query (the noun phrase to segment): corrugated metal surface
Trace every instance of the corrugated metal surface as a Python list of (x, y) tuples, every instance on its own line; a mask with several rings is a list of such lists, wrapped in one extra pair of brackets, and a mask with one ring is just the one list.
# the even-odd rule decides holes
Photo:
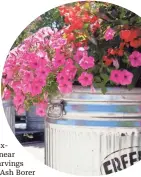
[(14, 134), (15, 134), (15, 110), (13, 105), (12, 100), (7, 100), (9, 101), (3, 101), (3, 106), (5, 114), (6, 117), (9, 125)]
[[(118, 171), (122, 170), (132, 165), (141, 159), (141, 89), (135, 89), (130, 92), (124, 89), (110, 89), (106, 95), (102, 95), (99, 91), (95, 94), (91, 94), (87, 89), (83, 90), (76, 88), (73, 93), (62, 98), (65, 102), (64, 111), (64, 115), (58, 119), (56, 118), (52, 108), (52, 113), (55, 117), (48, 117), (46, 122), (45, 135), (45, 157), (47, 165), (57, 170), (68, 173), (78, 175), (94, 176), (97, 175), (109, 174)], [(57, 101), (52, 100), (52, 103)]]
[(30, 107), (29, 111), (26, 112), (27, 124), (27, 129), (30, 130), (44, 130), (44, 118), (39, 116), (37, 116), (36, 111), (36, 106), (31, 106), (33, 107)]

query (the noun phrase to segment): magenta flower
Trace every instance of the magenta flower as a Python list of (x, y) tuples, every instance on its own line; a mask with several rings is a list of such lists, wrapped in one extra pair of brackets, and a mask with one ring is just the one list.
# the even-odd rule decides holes
[(4, 73), (6, 73), (6, 79), (9, 79), (7, 80), (12, 79), (13, 79), (14, 72), (12, 67), (7, 67), (4, 69)]
[(66, 65), (63, 71), (67, 77), (71, 80), (74, 79), (75, 75), (76, 75), (77, 69), (73, 64), (70, 64)]
[(58, 72), (57, 78), (57, 82), (60, 83), (64, 82), (69, 80), (68, 76), (64, 73), (66, 72), (60, 72), (59, 74)]
[(79, 63), (83, 56), (87, 56), (87, 50), (86, 52), (85, 48), (81, 47), (79, 49), (78, 47), (76, 54), (74, 56), (74, 60)]
[(9, 84), (12, 89), (13, 87), (13, 89), (16, 94), (20, 92), (21, 94), (21, 89), (23, 86), (22, 85), (22, 81), (11, 81), (13, 82), (9, 82), (11, 83)]
[(84, 56), (80, 61), (79, 64), (82, 68), (86, 70), (86, 69), (93, 68), (95, 66), (94, 62), (94, 60), (95, 62), (94, 57), (89, 56), (88, 58), (88, 56)]
[(23, 82), (22, 84), (22, 88), (21, 88), (23, 93), (26, 94), (27, 93), (31, 93), (32, 91), (32, 87), (31, 83), (27, 81), (28, 82)]
[(74, 64), (73, 60), (70, 58), (66, 60), (65, 65), (65, 66), (72, 65)]
[(122, 79), (122, 74), (120, 70), (112, 70), (110, 76), (110, 80), (117, 84), (120, 84)]
[(12, 95), (11, 96), (11, 91), (6, 88), (5, 87), (3, 94), (3, 99), (8, 100), (10, 99)]
[(24, 113), (25, 111), (24, 107), (22, 106), (21, 106), (17, 108), (17, 113), (20, 115)]
[(48, 65), (48, 61), (45, 59), (39, 57), (39, 62), (38, 60), (39, 66), (40, 67), (46, 67)]
[(131, 64), (131, 66), (136, 67), (137, 67), (141, 66), (141, 53), (137, 51), (136, 51), (132, 52), (133, 53), (129, 56), (129, 60)]
[(38, 35), (38, 33), (43, 35), (43, 38), (47, 36), (53, 35), (54, 33), (54, 31), (49, 27), (44, 27), (40, 29), (36, 34)]
[(23, 70), (22, 69), (21, 74), (24, 74), (22, 76), (23, 80), (28, 81), (34, 80), (33, 79), (34, 77), (33, 72), (25, 70)]
[(59, 83), (58, 90), (59, 88), (59, 91), (63, 94), (71, 93), (72, 91), (72, 82), (68, 81), (64, 81), (64, 82)]
[(46, 79), (40, 77), (36, 77), (32, 82), (33, 84), (36, 83), (40, 85), (42, 87), (44, 87), (46, 84)]
[(25, 98), (25, 96), (21, 94), (16, 94), (14, 97), (13, 102), (16, 107), (18, 107), (22, 105), (23, 105)]
[(122, 70), (124, 71), (121, 71), (122, 75), (122, 79), (120, 83), (122, 85), (128, 85), (132, 83), (133, 75), (132, 73), (126, 70)]
[(29, 62), (29, 67), (33, 69), (35, 69), (39, 67), (39, 57), (36, 56), (38, 55), (33, 54), (32, 56), (31, 54), (27, 57), (30, 57), (27, 59), (31, 60)]
[(54, 68), (57, 68), (65, 64), (65, 56), (63, 54), (59, 53), (57, 53), (53, 60), (52, 59)]
[(36, 107), (36, 114), (41, 117), (44, 117), (46, 114), (45, 109), (41, 107)]
[(119, 67), (119, 63), (117, 59), (112, 59), (113, 63), (113, 67), (114, 65), (117, 70)]
[(42, 80), (46, 79), (49, 73), (50, 73), (50, 69), (47, 67), (39, 67), (41, 68), (37, 68), (36, 73), (37, 71), (37, 77), (42, 79)]
[(48, 104), (46, 101), (42, 101), (44, 102), (39, 102), (36, 106), (36, 114), (42, 117), (44, 117), (46, 115), (46, 111)]
[(48, 102), (46, 101), (41, 101), (43, 102), (40, 102), (35, 106), (46, 109), (48, 105)]
[(112, 28), (108, 28), (105, 33), (104, 37), (106, 41), (111, 40), (112, 40), (115, 34), (115, 32)]
[(49, 59), (47, 54), (48, 53), (43, 50), (40, 50), (36, 52), (37, 56), (41, 58), (47, 60), (45, 61), (49, 61)]
[(33, 82), (31, 86), (31, 95), (33, 96), (37, 96), (35, 95), (41, 94), (42, 90), (42, 87), (39, 82)]
[(49, 46), (55, 49), (58, 49), (65, 45), (67, 43), (67, 39), (63, 38), (61, 33), (59, 32), (57, 32), (57, 33), (53, 35), (50, 37)]
[(78, 80), (81, 84), (81, 85), (85, 87), (86, 86), (92, 85), (93, 79), (93, 75), (91, 74), (86, 73), (88, 72), (84, 72), (79, 76)]

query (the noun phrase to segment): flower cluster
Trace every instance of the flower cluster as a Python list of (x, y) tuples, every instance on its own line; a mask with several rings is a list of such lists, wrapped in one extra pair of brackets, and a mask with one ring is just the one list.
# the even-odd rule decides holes
[(90, 28), (93, 32), (97, 30), (100, 26), (99, 24), (98, 17), (90, 12), (90, 4), (88, 3), (76, 3), (76, 5), (74, 6), (63, 6), (59, 7), (60, 14), (63, 16), (64, 16), (64, 22), (68, 25), (64, 32), (66, 37), (69, 42), (74, 41), (75, 41), (75, 45), (78, 47), (82, 46), (87, 45), (87, 35), (89, 35), (85, 33), (88, 33), (84, 30), (87, 28)]
[(134, 75), (130, 72), (126, 70), (113, 70), (111, 71), (110, 80), (116, 83), (117, 84), (123, 85), (127, 85), (131, 84), (133, 76)]
[(54, 81), (57, 85), (59, 91), (63, 94), (72, 92), (73, 83), (76, 78), (77, 71), (82, 70), (82, 74), (78, 77), (78, 81), (84, 86), (88, 86), (92, 85), (93, 81), (93, 75), (88, 73), (87, 74), (87, 70), (94, 67), (94, 59), (92, 56), (88, 56), (88, 51), (84, 48), (80, 48), (76, 49), (74, 56), (70, 58), (65, 49), (67, 46), (66, 40), (62, 36), (62, 31), (53, 31), (49, 28), (43, 28), (36, 33), (25, 40), (22, 44), (10, 51), (6, 62), (4, 67), (3, 76), (2, 82), (5, 87), (4, 94), (4, 99), (8, 99), (13, 95), (13, 102), (18, 113), (21, 113), (27, 108), (33, 104), (35, 104), (37, 108), (37, 114), (41, 116), (45, 116), (45, 108), (47, 107), (49, 90), (48, 89), (48, 78), (52, 75), (56, 76)]
[[(46, 50), (51, 48), (55, 50), (59, 49), (62, 46), (66, 44), (66, 40), (61, 37), (61, 32), (53, 31), (49, 27), (43, 28), (25, 40), (22, 44), (10, 51), (4, 67), (3, 76), (2, 82), (5, 87), (4, 94), (4, 99), (9, 99), (13, 93), (13, 102), (18, 113), (22, 113), (25, 109), (30, 103), (37, 103), (37, 113), (41, 115), (45, 114), (44, 109), (47, 105), (48, 100), (47, 97), (47, 92), (42, 90), (46, 85), (46, 80), (48, 76), (56, 66), (60, 66), (62, 62), (62, 58), (57, 58), (55, 65), (50, 59), (48, 55), (51, 54), (46, 52)], [(61, 61), (61, 63), (58, 62)]]
[[(17, 112), (22, 113), (26, 109), (33, 105), (36, 105), (36, 113), (41, 116), (45, 116), (49, 98), (56, 93), (65, 94), (71, 93), (73, 90), (74, 81), (78, 83), (83, 87), (89, 86), (92, 92), (95, 92), (97, 87), (102, 89), (103, 93), (107, 85), (114, 84), (117, 86), (128, 86), (132, 84), (135, 76), (132, 71), (141, 67), (141, 31), (139, 28), (135, 27), (121, 25), (109, 26), (108, 17), (100, 13), (100, 12), (91, 2), (83, 3), (74, 3), (71, 5), (67, 5), (59, 7), (60, 15), (64, 17), (64, 26), (61, 30), (53, 29), (46, 27), (40, 29), (22, 42), (20, 45), (11, 50), (7, 58), (4, 68), (2, 82), (4, 87), (3, 98), (6, 100), (12, 98)], [(106, 9), (108, 6), (106, 3)]]

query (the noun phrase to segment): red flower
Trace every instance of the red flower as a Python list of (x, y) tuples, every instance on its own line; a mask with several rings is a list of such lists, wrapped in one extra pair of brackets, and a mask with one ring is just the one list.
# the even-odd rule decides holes
[(130, 42), (130, 46), (136, 48), (140, 47), (141, 45), (141, 39), (137, 39), (139, 40), (134, 40)]
[(68, 35), (67, 33), (67, 37), (68, 41), (72, 41), (75, 40), (75, 37), (73, 33), (69, 33)]
[(122, 49), (124, 48), (125, 44), (124, 42), (121, 42), (119, 48)]
[(121, 49), (120, 49), (117, 51), (117, 55), (122, 56), (124, 55), (124, 51)]
[(83, 18), (81, 18), (83, 22), (88, 22), (86, 23), (90, 22), (90, 14), (89, 16), (88, 12), (85, 12), (82, 17)]
[(85, 41), (76, 42), (75, 45), (77, 47), (87, 46), (87, 40), (83, 40)]
[(80, 4), (79, 3), (77, 4), (76, 5), (74, 8), (75, 11), (77, 12), (81, 10)]
[(59, 6), (59, 11), (61, 15), (64, 15), (66, 12), (66, 7), (65, 6), (61, 6), (60, 8)]
[(90, 21), (91, 23), (95, 23), (98, 19), (98, 17), (97, 16), (93, 16)]
[(122, 30), (120, 33), (120, 38), (124, 40), (125, 42), (129, 42), (135, 39), (136, 37), (137, 39), (138, 34), (137, 30)]
[(84, 24), (83, 23), (80, 19), (74, 19), (74, 23), (72, 24), (74, 24), (74, 28), (77, 29), (82, 29)]
[(113, 60), (108, 58), (107, 56), (103, 56), (103, 60), (105, 64), (105, 65), (110, 66), (112, 64)]
[(108, 51), (108, 55), (115, 55), (116, 53), (116, 52), (113, 48), (109, 48)]
[(100, 28), (100, 24), (97, 20), (96, 23), (95, 22), (94, 27), (99, 28)]

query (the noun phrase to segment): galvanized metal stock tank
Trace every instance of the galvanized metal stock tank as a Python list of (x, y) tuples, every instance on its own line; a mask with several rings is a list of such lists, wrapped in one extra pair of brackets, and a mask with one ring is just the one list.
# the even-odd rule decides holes
[(26, 112), (27, 126), (27, 130), (33, 130), (44, 131), (44, 118), (37, 115), (36, 112), (36, 106), (31, 106), (29, 110)]
[(45, 164), (57, 170), (71, 174), (91, 176), (109, 174), (120, 171), (134, 164), (141, 159), (141, 89), (134, 89), (130, 91), (119, 88), (109, 88), (105, 96), (99, 90), (93, 95), (88, 88), (75, 87), (73, 93), (65, 96), (59, 96), (53, 100), (48, 108), (47, 113), (48, 116), (45, 125)]
[(13, 133), (15, 134), (15, 111), (14, 106), (12, 100), (4, 100), (2, 101), (5, 115), (9, 125)]

